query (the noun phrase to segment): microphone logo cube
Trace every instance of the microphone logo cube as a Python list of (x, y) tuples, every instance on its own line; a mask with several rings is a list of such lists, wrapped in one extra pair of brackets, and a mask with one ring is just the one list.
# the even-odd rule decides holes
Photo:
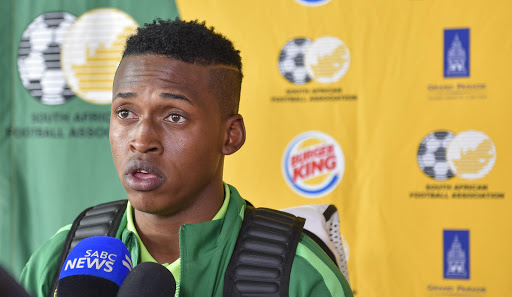
[(121, 240), (112, 237), (100, 236), (96, 236), (84, 239), (75, 246), (66, 259), (60, 275), (59, 280), (69, 276), (86, 275), (103, 278), (111, 281), (120, 286), (126, 276), (131, 270), (133, 265), (128, 250)]

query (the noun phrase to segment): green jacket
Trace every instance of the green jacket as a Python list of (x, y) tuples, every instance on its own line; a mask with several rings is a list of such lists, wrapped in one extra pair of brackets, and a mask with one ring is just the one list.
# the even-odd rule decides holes
[[(178, 285), (179, 296), (193, 297), (200, 296), (223, 297), (224, 274), (232, 254), (238, 235), (234, 230), (240, 230), (245, 208), (245, 202), (234, 187), (230, 186), (231, 198), (225, 217), (218, 220), (180, 226), (180, 233), (181, 280)], [(303, 234), (300, 240), (293, 263), (290, 279), (289, 297), (353, 297), (351, 289), (340, 271), (315, 242)], [(64, 227), (39, 248), (31, 257), (22, 272), (21, 283), (32, 296), (47, 297), (52, 279), (57, 269), (57, 262), (69, 229)], [(140, 260), (138, 242), (134, 233), (126, 229), (126, 212), (117, 233), (116, 237), (122, 240), (130, 252), (133, 264), (137, 265)]]

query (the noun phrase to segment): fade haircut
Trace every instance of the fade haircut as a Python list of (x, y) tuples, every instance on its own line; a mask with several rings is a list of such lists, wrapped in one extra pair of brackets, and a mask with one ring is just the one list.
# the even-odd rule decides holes
[(209, 89), (218, 100), (219, 108), (222, 116), (226, 117), (238, 113), (241, 85), (243, 76), (240, 52), (234, 48), (233, 43), (220, 33), (215, 32), (214, 27), (207, 27), (205, 23), (197, 20), (189, 21), (184, 21), (177, 18), (173, 20), (163, 20), (158, 18), (151, 23), (147, 23), (137, 29), (136, 33), (127, 40), (123, 57), (138, 55), (162, 55), (188, 63), (209, 66), (229, 66), (225, 67), (212, 68), (209, 72), (210, 74)]

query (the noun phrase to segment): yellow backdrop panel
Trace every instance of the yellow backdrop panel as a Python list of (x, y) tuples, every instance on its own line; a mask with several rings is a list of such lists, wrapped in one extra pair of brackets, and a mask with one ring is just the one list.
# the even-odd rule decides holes
[(244, 197), (255, 204), (281, 208), (303, 204), (332, 203), (338, 207), (341, 217), (341, 229), (350, 247), (349, 270), (351, 285), (357, 296), (371, 297), (376, 296), (508, 296), (512, 294), (509, 269), (512, 263), (508, 248), (512, 243), (511, 188), (508, 168), (512, 165), (510, 131), (512, 125), (510, 96), (512, 89), (509, 72), (512, 67), (512, 39), (508, 38), (512, 23), (512, 2), (464, 0), (341, 1), (274, 0), (270, 1), (182, 0), (177, 2), (182, 18), (205, 20), (233, 40), (242, 53), (244, 72), (241, 112), (245, 119), (248, 135), (247, 142), (240, 152), (227, 158), (226, 181), (236, 186)]

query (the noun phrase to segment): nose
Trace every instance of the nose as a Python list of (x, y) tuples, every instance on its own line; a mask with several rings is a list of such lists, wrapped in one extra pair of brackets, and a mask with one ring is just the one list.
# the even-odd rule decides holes
[(151, 118), (146, 118), (140, 120), (137, 124), (133, 133), (130, 140), (130, 150), (133, 152), (137, 152), (147, 154), (147, 153), (156, 154), (160, 154), (163, 150), (161, 139), (161, 132), (158, 124), (154, 123)]

